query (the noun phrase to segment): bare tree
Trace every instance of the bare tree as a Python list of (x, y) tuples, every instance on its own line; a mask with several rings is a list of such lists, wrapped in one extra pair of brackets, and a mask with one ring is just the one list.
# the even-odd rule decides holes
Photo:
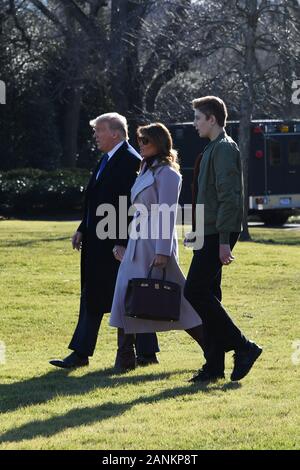
[[(54, 98), (59, 99), (63, 107), (63, 119), (62, 146), (63, 150), (62, 163), (63, 167), (75, 167), (77, 155), (77, 140), (82, 91), (84, 87), (93, 79), (93, 73), (90, 69), (90, 64), (96, 62), (105, 62), (106, 40), (106, 34), (101, 17), (102, 11), (107, 5), (107, 1), (101, 0), (84, 0), (76, 2), (72, 0), (66, 2), (62, 0), (50, 0), (46, 3), (39, 0), (29, 0), (21, 2), (14, 0), (9, 0), (11, 13), (14, 17), (17, 26), (29, 43), (32, 39), (21, 25), (19, 19), (20, 11), (26, 9), (36, 16), (36, 24), (39, 24), (40, 37), (35, 39), (35, 46), (38, 46), (38, 41), (44, 41), (51, 40), (51, 35), (56, 35), (60, 42), (56, 57), (60, 57), (61, 68), (59, 72), (60, 78), (57, 84)], [(52, 25), (47, 30), (43, 29), (43, 24)]]
[(188, 69), (188, 59), (179, 54), (178, 46), (184, 44), (183, 39), (178, 40), (184, 31), (185, 20), (191, 7), (191, 0), (175, 1), (166, 0), (162, 3), (156, 0), (112, 0), (110, 48), (111, 52), (109, 65), (112, 96), (118, 109), (129, 117), (133, 125), (155, 113), (155, 101), (161, 89), (181, 71)]
[[(213, 61), (222, 51), (226, 59), (226, 64), (222, 70), (223, 76), (227, 77), (224, 81), (223, 93), (227, 94), (229, 81), (228, 77), (233, 78), (234, 88), (229, 94), (234, 99), (240, 123), (239, 128), (239, 143), (243, 168), (245, 196), (242, 240), (250, 240), (247, 222), (248, 208), (248, 165), (250, 150), (250, 136), (251, 120), (258, 105), (266, 106), (273, 99), (270, 93), (270, 86), (276, 75), (278, 83), (279, 71), (283, 64), (280, 48), (282, 43), (290, 43), (290, 38), (287, 32), (279, 27), (282, 22), (282, 16), (287, 14), (286, 9), (286, 1), (254, 0), (229, 0), (222, 2), (222, 11), (215, 8), (209, 16), (201, 11), (197, 23), (206, 26), (207, 35), (210, 39), (210, 43), (207, 48), (207, 52), (215, 51), (211, 57)], [(220, 2), (210, 1), (211, 5), (220, 6)], [(290, 15), (289, 20), (294, 22)], [(218, 31), (215, 30), (218, 24)]]
[[(249, 132), (251, 119), (256, 112), (269, 112), (282, 109), (283, 100), (285, 116), (295, 109), (286, 101), (290, 91), (292, 73), (286, 73), (290, 69), (299, 70), (299, 2), (295, 0), (224, 0), (197, 0), (67, 0), (5, 0), (5, 7), (13, 19), (18, 34), (15, 41), (22, 41), (26, 46), (16, 62), (18, 66), (27, 61), (38, 68), (40, 62), (52, 61), (56, 68), (56, 83), (52, 91), (53, 99), (59, 102), (63, 109), (63, 155), (62, 162), (64, 166), (76, 166), (78, 125), (83, 94), (95, 80), (104, 88), (112, 107), (127, 116), (134, 127), (140, 121), (157, 118), (177, 120), (177, 116), (190, 116), (191, 110), (190, 103), (192, 98), (205, 94), (218, 94), (228, 102), (230, 111), (240, 118), (240, 143), (245, 179), (245, 191), (247, 195), (247, 174), (249, 150)], [(247, 239), (249, 235), (245, 217), (243, 237)], [(50, 54), (46, 51), (48, 44), (53, 44)], [(23, 20), (25, 11), (30, 27)], [(4, 21), (1, 11), (0, 24)]]

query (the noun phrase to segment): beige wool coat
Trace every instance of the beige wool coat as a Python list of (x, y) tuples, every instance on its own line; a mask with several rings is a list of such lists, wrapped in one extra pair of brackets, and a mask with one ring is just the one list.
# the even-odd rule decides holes
[[(136, 209), (134, 216), (130, 238), (122, 261), (119, 268), (111, 312), (110, 325), (124, 329), (126, 333), (140, 333), (164, 331), (179, 329), (185, 330), (196, 326), (202, 323), (198, 314), (184, 297), (183, 292), (185, 278), (178, 264), (178, 244), (176, 232), (176, 214), (181, 186), (181, 175), (167, 165), (158, 167), (153, 171), (149, 169), (139, 174), (131, 190), (131, 201)], [(178, 283), (181, 287), (181, 313), (179, 322), (155, 321), (132, 318), (125, 316), (125, 296), (129, 280), (133, 278), (146, 278), (153, 259), (156, 254), (166, 255), (170, 257), (166, 269), (166, 280)], [(157, 230), (158, 212), (154, 209), (160, 204), (166, 204), (170, 207), (174, 206), (175, 210), (170, 218), (170, 236), (166, 237), (161, 228)], [(136, 236), (134, 228), (138, 220), (141, 225), (136, 225), (144, 233), (149, 235), (148, 239)], [(152, 278), (161, 278), (162, 270), (155, 267), (152, 272)], [(147, 208), (147, 213), (143, 208)]]

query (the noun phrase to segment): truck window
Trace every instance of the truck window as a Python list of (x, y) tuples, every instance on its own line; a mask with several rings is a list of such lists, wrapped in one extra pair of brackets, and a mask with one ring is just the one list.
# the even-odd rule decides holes
[(277, 140), (270, 139), (268, 142), (269, 157), (270, 161), (270, 166), (280, 166), (281, 162), (280, 142)]
[(289, 165), (293, 166), (297, 166), (300, 165), (300, 142), (296, 140), (290, 140), (288, 146), (288, 161)]

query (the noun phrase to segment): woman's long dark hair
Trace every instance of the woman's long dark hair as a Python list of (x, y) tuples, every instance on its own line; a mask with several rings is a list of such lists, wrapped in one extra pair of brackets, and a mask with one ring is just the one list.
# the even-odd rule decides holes
[(173, 141), (170, 133), (166, 126), (160, 122), (156, 122), (149, 125), (144, 126), (140, 126), (137, 130), (137, 138), (145, 137), (157, 147), (158, 151), (157, 159), (159, 160), (159, 163), (152, 168), (163, 165), (168, 165), (175, 169), (178, 172), (180, 172), (180, 166), (178, 160), (177, 151), (173, 147)]

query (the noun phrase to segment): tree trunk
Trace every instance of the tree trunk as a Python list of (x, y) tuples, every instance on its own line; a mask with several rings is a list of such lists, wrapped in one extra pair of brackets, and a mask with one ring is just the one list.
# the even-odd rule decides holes
[(64, 4), (64, 11), (67, 29), (65, 41), (66, 47), (66, 61), (69, 67), (69, 77), (63, 95), (64, 112), (63, 115), (63, 146), (62, 166), (66, 168), (75, 168), (77, 157), (77, 145), (79, 121), (81, 102), (81, 90), (79, 84), (83, 77), (86, 66), (86, 60), (88, 53), (85, 40), (78, 32), (75, 19), (70, 13), (70, 4)]
[(256, 68), (256, 58), (255, 54), (256, 40), (256, 33), (258, 18), (258, 0), (246, 0), (246, 9), (245, 11), (247, 20), (244, 28), (245, 50), (245, 54), (243, 76), (244, 88), (240, 103), (240, 113), (239, 142), (244, 180), (244, 204), (243, 227), (240, 240), (245, 241), (251, 240), (251, 238), (248, 227), (249, 193), (248, 188), (248, 167), (250, 151), (250, 142), (251, 122), (253, 110), (254, 96), (254, 83)]
[(112, 100), (115, 106), (114, 110), (126, 116), (129, 127), (129, 131), (131, 135), (135, 135), (136, 126), (141, 123), (141, 118), (143, 114), (143, 84), (140, 77), (138, 51), (138, 40), (143, 17), (147, 2), (143, 1), (139, 2), (135, 2), (131, 0), (112, 0), (111, 9), (111, 26), (110, 49), (110, 63), (109, 68)]
[(73, 87), (65, 90), (65, 106), (63, 128), (63, 147), (62, 166), (66, 168), (76, 168), (77, 148), (77, 140), (79, 121), (80, 112), (81, 96), (81, 90)]
[(248, 181), (248, 166), (250, 147), (250, 139), (251, 117), (251, 104), (246, 96), (241, 102), (240, 113), (239, 138), (239, 145), (241, 157), (242, 166), (244, 182), (244, 204), (243, 225), (243, 229), (240, 238), (241, 241), (247, 241), (252, 240), (248, 228), (248, 216), (249, 204)]
[(123, 0), (112, 0), (111, 9), (111, 24), (110, 47), (109, 67), (110, 83), (112, 100), (115, 106), (114, 110), (122, 114), (126, 114), (128, 107), (128, 99), (127, 94), (128, 88), (128, 73), (126, 69), (126, 47), (124, 39), (127, 27), (126, 21), (127, 13), (127, 2)]

